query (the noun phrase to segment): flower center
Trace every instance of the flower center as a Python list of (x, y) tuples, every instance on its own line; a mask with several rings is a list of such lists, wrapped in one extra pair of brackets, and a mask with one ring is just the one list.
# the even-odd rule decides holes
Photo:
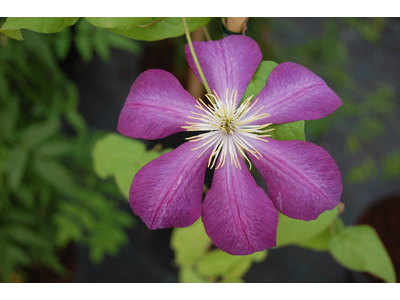
[(229, 92), (227, 89), (225, 100), (221, 100), (214, 89), (214, 95), (210, 94), (205, 95), (210, 104), (205, 104), (201, 99), (197, 100), (197, 107), (200, 111), (196, 112), (190, 111), (194, 115), (187, 118), (196, 120), (196, 123), (190, 122), (185, 122), (190, 126), (181, 126), (188, 131), (205, 131), (207, 132), (186, 139), (193, 142), (202, 140), (206, 140), (202, 145), (194, 149), (204, 148), (199, 157), (209, 148), (214, 147), (209, 159), (208, 167), (213, 168), (219, 155), (222, 155), (216, 168), (222, 167), (225, 163), (227, 155), (236, 166), (241, 168), (238, 158), (238, 154), (246, 159), (249, 163), (251, 170), (251, 162), (247, 157), (245, 152), (249, 152), (258, 159), (262, 157), (261, 153), (251, 145), (252, 139), (256, 139), (268, 142), (263, 138), (272, 136), (265, 133), (275, 129), (262, 130), (271, 125), (271, 123), (261, 125), (257, 125), (255, 121), (263, 119), (270, 115), (266, 113), (259, 114), (261, 107), (255, 112), (253, 112), (257, 99), (250, 105), (253, 96), (248, 98), (238, 107), (236, 107), (237, 90), (232, 90), (229, 98)]
[(235, 123), (232, 117), (225, 117), (225, 116), (221, 118), (221, 122), (219, 127), (224, 133), (229, 134), (233, 134), (235, 129)]

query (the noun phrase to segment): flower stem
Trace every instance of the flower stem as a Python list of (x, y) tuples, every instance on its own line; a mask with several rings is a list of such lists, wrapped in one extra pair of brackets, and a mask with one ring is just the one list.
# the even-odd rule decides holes
[(190, 35), (186, 22), (186, 18), (184, 17), (182, 17), (182, 21), (184, 26), (186, 36), (190, 49), (191, 52), (198, 71), (202, 80), (206, 90), (208, 94), (211, 94), (211, 92), (206, 80), (202, 71), (196, 55), (194, 50)]

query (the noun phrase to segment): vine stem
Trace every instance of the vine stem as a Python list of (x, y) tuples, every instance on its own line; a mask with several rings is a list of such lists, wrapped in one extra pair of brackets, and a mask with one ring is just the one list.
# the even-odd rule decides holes
[(194, 50), (190, 35), (186, 22), (186, 18), (184, 17), (182, 17), (182, 21), (184, 26), (186, 36), (192, 56), (196, 65), (198, 71), (202, 80), (206, 90), (208, 94), (211, 94), (211, 92), (203, 73), (201, 68)]

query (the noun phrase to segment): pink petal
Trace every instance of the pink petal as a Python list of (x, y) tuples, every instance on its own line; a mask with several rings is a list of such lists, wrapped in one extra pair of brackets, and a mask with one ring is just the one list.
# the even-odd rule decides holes
[(133, 138), (156, 139), (162, 138), (177, 132), (186, 130), (180, 127), (188, 124), (184, 123), (191, 120), (186, 117), (192, 115), (190, 111), (195, 109), (196, 101), (181, 85), (177, 79), (171, 74), (162, 70), (147, 70), (138, 77), (133, 84), (120, 115), (118, 125), (118, 131), (122, 134)]
[[(243, 36), (233, 35), (217, 41), (201, 42), (193, 42), (194, 49), (200, 65), (212, 93), (214, 89), (221, 99), (226, 99), (227, 88), (231, 94), (233, 89), (238, 90), (237, 99), (237, 105), (239, 103), (248, 85), (262, 58), (262, 55), (257, 43), (249, 37)], [(189, 65), (198, 79), (202, 82), (201, 78), (198, 72), (190, 51), (189, 45), (186, 45), (185, 52)]]
[(306, 68), (295, 63), (287, 62), (277, 65), (269, 76), (266, 85), (256, 98), (260, 98), (252, 110), (256, 111), (263, 106), (259, 113), (267, 113), (271, 115), (260, 122), (260, 124), (267, 123), (279, 124), (301, 120), (310, 120), (322, 118), (334, 112), (342, 103), (340, 99), (326, 84), (321, 78)]
[(202, 210), (201, 206), (204, 180), (206, 168), (211, 149), (207, 151), (199, 158), (197, 158), (204, 149), (191, 150), (200, 145), (199, 142), (186, 142), (171, 152), (165, 154), (145, 165), (134, 177), (130, 190), (129, 202), (134, 213), (140, 217), (146, 224), (151, 229), (174, 227), (184, 227), (189, 226), (195, 222), (200, 216)]
[(275, 209), (271, 201), (262, 188), (258, 187), (255, 181), (241, 157), (239, 157), (241, 169), (237, 168), (227, 159), (227, 163), (221, 168), (215, 170), (212, 186), (204, 200), (202, 218), (206, 232), (217, 247), (226, 252), (233, 255), (245, 255), (264, 250), (270, 247), (276, 246), (276, 233), (278, 221), (278, 213)]
[(342, 190), (342, 184), (341, 175), (335, 162), (328, 152), (321, 147), (311, 143), (296, 140), (286, 141), (279, 141), (268, 138), (268, 142), (258, 141), (253, 142), (253, 146), (264, 156), (260, 159), (252, 158), (252, 161), (257, 168), (267, 184), (268, 192), (271, 199), (278, 210), (287, 216), (293, 218), (307, 221), (316, 219), (323, 211), (333, 209), (340, 201)]

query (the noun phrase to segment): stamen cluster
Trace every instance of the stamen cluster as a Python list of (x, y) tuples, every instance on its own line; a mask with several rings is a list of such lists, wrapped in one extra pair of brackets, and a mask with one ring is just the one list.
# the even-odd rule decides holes
[(251, 161), (246, 157), (245, 151), (250, 153), (258, 159), (263, 156), (251, 144), (251, 139), (256, 139), (268, 142), (262, 137), (271, 137), (266, 133), (275, 129), (262, 130), (273, 124), (271, 123), (260, 125), (249, 125), (249, 123), (268, 117), (267, 113), (257, 114), (262, 110), (263, 106), (258, 109), (254, 114), (252, 110), (258, 99), (251, 104), (252, 95), (242, 102), (237, 108), (237, 90), (232, 90), (229, 98), (229, 92), (227, 89), (225, 100), (221, 100), (217, 93), (213, 90), (214, 94), (209, 94), (205, 95), (208, 101), (207, 105), (203, 100), (199, 99), (196, 106), (201, 112), (191, 112), (194, 116), (187, 117), (198, 121), (197, 123), (185, 122), (190, 126), (181, 126), (188, 131), (208, 131), (206, 132), (186, 139), (193, 142), (202, 140), (206, 140), (202, 145), (194, 149), (205, 148), (199, 157), (210, 147), (214, 147), (209, 159), (208, 167), (213, 168), (219, 155), (222, 155), (216, 168), (223, 167), (228, 155), (235, 166), (241, 168), (238, 158), (238, 153), (247, 160), (251, 168)]

